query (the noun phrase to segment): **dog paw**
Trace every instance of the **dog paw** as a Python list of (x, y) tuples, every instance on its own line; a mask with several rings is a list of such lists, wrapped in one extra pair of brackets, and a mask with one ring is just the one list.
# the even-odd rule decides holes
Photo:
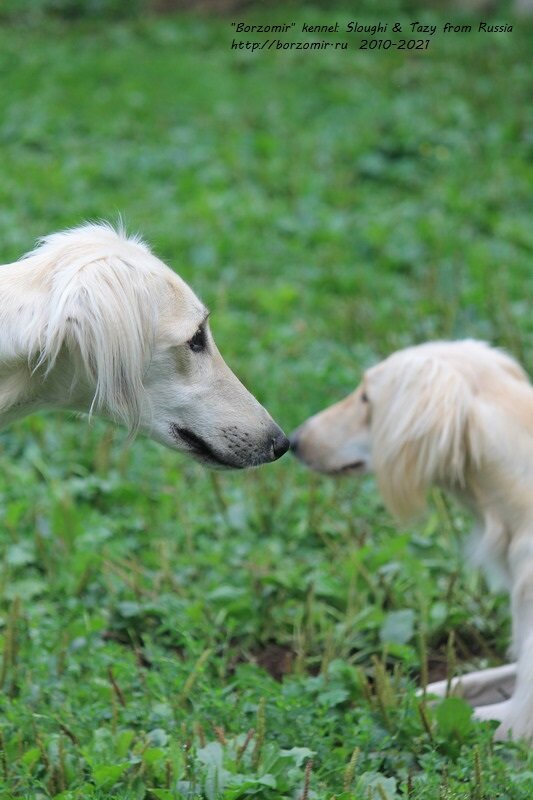
[(499, 741), (516, 740), (520, 739), (533, 740), (533, 721), (529, 716), (524, 714), (522, 709), (517, 708), (516, 704), (511, 701), (506, 701), (501, 703), (478, 707), (474, 709), (474, 718), (480, 721), (485, 721), (494, 720), (500, 723), (494, 734), (494, 740)]

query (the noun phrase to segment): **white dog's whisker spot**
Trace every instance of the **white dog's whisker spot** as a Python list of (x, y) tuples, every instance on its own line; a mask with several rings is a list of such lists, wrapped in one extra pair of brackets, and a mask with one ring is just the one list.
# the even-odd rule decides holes
[[(366, 372), (361, 386), (349, 397), (306, 421), (291, 437), (291, 447), (296, 456), (313, 469), (333, 475), (374, 471), (387, 506), (399, 518), (408, 518), (424, 510), (428, 491), (433, 485), (454, 492), (476, 512), (484, 529), (477, 551), (477, 561), (498, 563), (511, 590), (513, 626), (513, 649), (518, 658), (515, 685), (513, 668), (500, 668), (500, 672), (462, 677), (457, 683), (469, 689), (473, 704), (490, 696), (491, 702), (477, 716), (501, 721), (498, 734), (533, 739), (533, 389), (522, 367), (505, 353), (473, 340), (430, 343), (400, 351)], [(495, 702), (508, 694), (511, 686), (512, 695), (505, 703)]]

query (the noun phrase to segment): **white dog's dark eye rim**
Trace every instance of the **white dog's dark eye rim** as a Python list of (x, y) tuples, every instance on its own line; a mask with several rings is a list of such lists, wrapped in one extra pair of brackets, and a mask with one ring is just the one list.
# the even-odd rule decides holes
[(361, 401), (365, 403), (367, 403), (369, 402), (369, 398), (366, 392), (363, 392), (361, 395)]
[(187, 343), (190, 348), (193, 352), (200, 352), (206, 349), (207, 342), (205, 330), (203, 326), (198, 329), (194, 335)]

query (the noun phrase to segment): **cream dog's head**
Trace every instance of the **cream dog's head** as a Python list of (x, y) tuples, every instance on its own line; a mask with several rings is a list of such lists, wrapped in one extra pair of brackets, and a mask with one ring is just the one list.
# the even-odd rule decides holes
[[(144, 243), (106, 225), (91, 225), (47, 237), (36, 250), (14, 266), (14, 282), (5, 307), (19, 305), (17, 323), (12, 326), (12, 341), (5, 343), (15, 358), (25, 357), (34, 361), (33, 378), (39, 398), (34, 405), (90, 411), (124, 423), (133, 432), (139, 430), (167, 446), (185, 452), (211, 467), (242, 468), (276, 460), (288, 449), (288, 439), (260, 404), (244, 387), (222, 359), (209, 329), (207, 310), (184, 281), (151, 253)], [(28, 400), (27, 414), (34, 408)], [(23, 294), (16, 287), (25, 286)]]
[[(307, 420), (290, 436), (292, 452), (313, 470), (329, 474), (376, 472), (381, 491), (388, 506), (399, 517), (410, 516), (423, 508), (427, 490), (434, 482), (452, 488), (464, 488), (467, 471), (479, 461), (481, 446), (488, 439), (482, 429), (499, 424), (495, 408), (505, 408), (509, 394), (509, 383), (529, 381), (521, 367), (505, 354), (481, 342), (466, 340), (455, 342), (434, 342), (399, 351), (366, 372), (359, 388), (345, 399)], [(521, 407), (516, 402), (511, 413), (518, 415)]]
[(292, 452), (309, 467), (315, 471), (332, 475), (351, 474), (364, 474), (372, 470), (371, 406), (369, 396), (369, 378), (366, 374), (361, 384), (351, 395), (310, 418), (291, 434), (290, 439)]

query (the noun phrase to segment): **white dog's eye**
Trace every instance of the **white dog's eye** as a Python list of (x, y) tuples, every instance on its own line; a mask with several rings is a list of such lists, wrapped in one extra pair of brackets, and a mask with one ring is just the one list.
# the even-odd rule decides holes
[(366, 392), (362, 392), (361, 396), (361, 400), (363, 403), (367, 403), (369, 402), (369, 398)]
[(193, 352), (200, 352), (206, 349), (207, 342), (206, 337), (205, 330), (202, 325), (195, 333), (194, 335), (187, 343), (190, 348)]

